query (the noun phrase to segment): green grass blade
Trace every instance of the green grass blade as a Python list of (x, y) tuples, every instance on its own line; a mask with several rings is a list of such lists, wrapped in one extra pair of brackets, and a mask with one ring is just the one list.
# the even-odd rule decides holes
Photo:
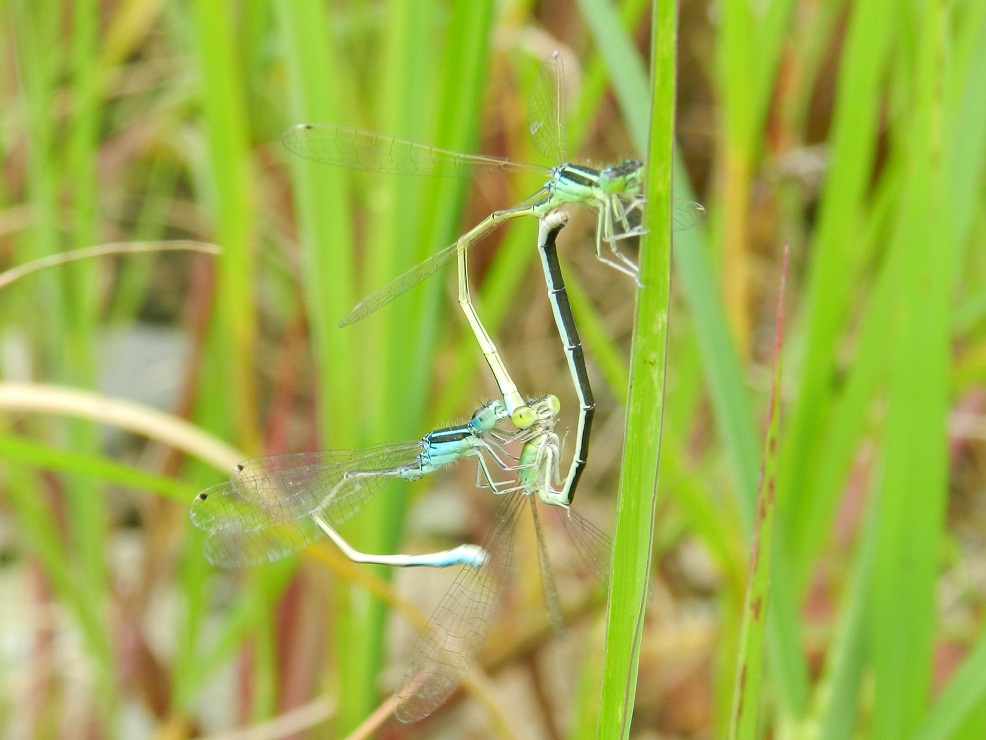
[[(738, 352), (729, 332), (725, 308), (715, 286), (714, 270), (709, 257), (709, 248), (702, 228), (676, 234), (674, 253), (675, 276), (681, 285), (686, 306), (694, 328), (706, 378), (706, 385), (719, 432), (723, 439), (737, 482), (743, 529), (747, 536), (752, 532), (758, 472), (759, 447), (753, 421), (754, 417)], [(676, 158), (675, 169), (676, 190), (681, 198), (693, 198), (682, 163)]]
[(860, 715), (858, 703), (861, 687), (867, 666), (870, 623), (871, 592), (874, 587), (874, 561), (876, 549), (877, 507), (873, 500), (866, 514), (852, 573), (846, 590), (847, 596), (841, 603), (841, 612), (826, 657), (826, 663), (815, 694), (815, 705), (819, 730), (817, 736), (823, 738), (853, 736)]
[(761, 715), (761, 698), (764, 686), (764, 651), (773, 559), (776, 510), (777, 454), (780, 431), (780, 417), (784, 299), (788, 251), (786, 247), (782, 269), (776, 316), (775, 356), (768, 427), (765, 440), (761, 478), (758, 495), (758, 508), (750, 555), (749, 573), (744, 605), (729, 735), (730, 738), (756, 739)]
[(186, 504), (192, 500), (197, 490), (182, 482), (108, 459), (104, 456), (69, 450), (60, 449), (19, 436), (0, 433), (0, 447), (3, 451), (3, 459), (14, 461), (36, 469), (69, 472), (77, 475), (159, 495)]
[(242, 70), (237, 63), (242, 58), (237, 41), (237, 26), (229, 3), (197, 0), (191, 4), (195, 59), (200, 79), (199, 101), (205, 130), (208, 155), (203, 180), (207, 189), (205, 199), (211, 206), (217, 243), (224, 251), (219, 263), (217, 331), (213, 335), (210, 351), (214, 370), (203, 379), (205, 400), (210, 405), (221, 404), (230, 408), (230, 416), (240, 447), (252, 453), (259, 451), (257, 396), (252, 360), (257, 331), (253, 297), (254, 271), (252, 248), (255, 237), (255, 204), (253, 198), (253, 170), (250, 156)]
[(638, 296), (631, 357), (631, 377), (624, 456), (614, 541), (612, 586), (607, 608), (606, 639), (598, 737), (628, 737), (633, 709), (642, 630), (650, 578), (666, 366), (668, 312), (670, 307), (672, 158), (674, 133), (677, 9), (676, 3), (659, 3), (654, 10), (653, 23), (652, 76), (654, 83), (652, 101), (646, 222), (649, 233), (642, 246), (640, 275), (643, 285)]
[[(326, 447), (349, 446), (357, 442), (363, 420), (359, 400), (353, 332), (340, 331), (336, 322), (357, 300), (355, 285), (354, 238), (351, 222), (352, 198), (346, 186), (346, 171), (285, 153), (278, 140), (271, 144), (289, 167), (304, 269), (301, 275), (321, 400), (326, 411), (320, 415), (321, 438)], [(340, 103), (356, 85), (352, 70), (338, 61), (340, 54), (323, 4), (306, 0), (275, 5), (287, 75), (288, 108), (278, 128), (304, 122), (326, 122), (355, 125), (354, 112)], [(372, 394), (374, 386), (370, 382), (366, 390)], [(327, 76), (326, 70), (336, 70)]]
[[(836, 347), (845, 320), (850, 292), (845, 289), (846, 281), (858, 273), (859, 260), (863, 257), (858, 248), (859, 217), (870, 180), (880, 127), (881, 96), (890, 38), (892, 7), (881, 0), (861, 0), (853, 6), (841, 61), (831, 143), (831, 162), (822, 196), (802, 308), (805, 347), (800, 382), (784, 438), (779, 486), (782, 506), (815, 475), (817, 442), (828, 421), (829, 399), (834, 380)], [(805, 506), (798, 505), (785, 512), (779, 547), (786, 551), (788, 542), (798, 542), (803, 529), (828, 526), (827, 522), (814, 522), (806, 517)]]
[(981, 735), (983, 706), (986, 701), (986, 633), (982, 633), (975, 644), (936, 701), (932, 709), (926, 716), (918, 729), (912, 736), (916, 740), (936, 740), (940, 738), (974, 737), (978, 734), (959, 731), (963, 724), (975, 719), (979, 719), (979, 733)]
[[(709, 389), (719, 426), (726, 439), (727, 447), (740, 480), (745, 503), (746, 525), (752, 525), (759, 460), (759, 448), (752, 421), (753, 416), (745, 388), (743, 371), (725, 319), (725, 310), (716, 290), (712, 267), (708, 260), (703, 229), (698, 228), (675, 234), (674, 264), (677, 276), (681, 282), (702, 351)], [(636, 56), (627, 57), (621, 53), (616, 57), (623, 66), (610, 68), (616, 94), (638, 147), (643, 151), (647, 140), (647, 83), (642, 64)], [(584, 0), (583, 11), (592, 22), (591, 27), (604, 47), (631, 48), (632, 44), (625, 32), (619, 37), (604, 4)], [(674, 175), (676, 197), (694, 201), (695, 196), (682, 163), (676, 156)]]
[[(14, 58), (20, 84), (23, 131), (27, 147), (26, 196), (33, 219), (26, 238), (22, 239), (19, 262), (57, 254), (73, 243), (91, 244), (98, 217), (94, 195), (97, 190), (95, 172), (97, 114), (92, 83), (98, 10), (95, 3), (83, 2), (73, 6), (67, 35), (62, 30), (58, 3), (11, 3)], [(100, 627), (108, 601), (105, 497), (102, 490), (86, 477), (64, 476), (60, 487), (65, 510), (64, 549), (61, 553), (72, 576), (83, 587), (61, 592), (70, 608), (79, 616), (89, 657), (94, 661), (102, 719), (109, 719), (115, 706), (112, 640)], [(18, 330), (44, 339), (31, 349), (40, 370), (69, 384), (91, 384), (94, 372), (95, 283), (91, 265), (77, 264), (43, 275), (35, 284), (36, 295), (31, 312), (20, 317)], [(68, 436), (72, 445), (89, 452), (96, 451), (94, 429), (88, 424), (73, 421), (52, 429), (52, 433)], [(67, 147), (59, 133), (59, 120), (66, 126)], [(52, 569), (59, 555), (49, 555), (45, 566)], [(72, 70), (68, 84), (62, 84), (66, 68)]]
[[(345, 171), (285, 154), (292, 176), (295, 210), (305, 267), (302, 283), (310, 324), (322, 406), (319, 416), (322, 444), (328, 448), (355, 445), (365, 427), (373, 423), (355, 388), (363, 370), (372, 374), (364, 379), (367, 399), (379, 395), (379, 380), (374, 380), (377, 368), (358, 366), (354, 344), (357, 334), (338, 329), (337, 321), (356, 301), (355, 243), (350, 214), (353, 206)], [(322, 4), (315, 2), (278, 4), (276, 10), (282, 31), (281, 40), (288, 71), (289, 113), (282, 127), (302, 122), (324, 122), (359, 125), (355, 110), (340, 104), (358, 87), (353, 67), (339, 63), (342, 53), (330, 29), (331, 18)], [(374, 667), (358, 663), (367, 651), (354, 651), (354, 657), (343, 652), (333, 666), (338, 672), (333, 681), (351, 688), (340, 701), (344, 726), (352, 727), (364, 716), (372, 700), (368, 678)], [(336, 623), (341, 630), (352, 623), (343, 598), (337, 600)], [(365, 640), (378, 639), (368, 630)], [(342, 637), (337, 644), (353, 638)], [(325, 70), (337, 71), (327, 76)]]
[[(740, 511), (746, 534), (752, 531), (759, 453), (743, 372), (727, 325), (725, 309), (719, 297), (711, 266), (705, 256), (702, 230), (695, 229), (675, 235), (674, 259), (676, 271), (682, 282), (690, 311), (695, 315), (694, 325), (702, 352), (706, 376), (716, 418), (739, 481)], [(772, 602), (772, 617), (768, 622), (773, 647), (769, 654), (776, 673), (784, 704), (797, 714), (803, 711), (807, 698), (808, 674), (801, 648), (796, 602), (781, 559), (774, 577), (774, 598)], [(639, 114), (641, 101), (646, 100), (644, 79), (639, 63), (614, 73), (615, 90), (635, 139), (640, 142), (644, 137), (646, 119)], [(694, 200), (683, 166), (676, 160), (675, 179), (675, 196)], [(613, 29), (614, 24), (594, 15), (592, 29)], [(723, 544), (714, 544), (713, 549), (722, 549)], [(631, 46), (625, 38), (621, 46)]]
[[(947, 137), (948, 144), (945, 150), (948, 194), (956, 245), (968, 244), (974, 220), (981, 211), (980, 191), (975, 184), (982, 181), (986, 135), (983, 130), (986, 120), (983, 97), (973, 92), (986, 72), (986, 5), (973, 4), (965, 10), (969, 14), (954, 26), (967, 34), (956, 42), (954, 49), (952, 84), (946, 87), (946, 103), (950, 121), (954, 127)], [(936, 699), (914, 736), (923, 740), (950, 737), (981, 737), (986, 725), (983, 708), (986, 703), (986, 633), (981, 632), (969, 652)], [(958, 337), (973, 329), (974, 322), (964, 327), (953, 320), (952, 331)], [(962, 263), (957, 258), (954, 263), (957, 267)], [(963, 276), (955, 274), (957, 282)], [(957, 311), (952, 318), (959, 319)]]
[[(456, 237), (467, 181), (429, 182), (426, 189), (418, 179), (374, 175), (364, 177), (374, 196), (361, 203), (371, 215), (364, 243), (354, 245), (351, 228), (340, 234), (338, 223), (349, 223), (352, 203), (344, 184), (350, 173), (293, 159), (303, 238), (320, 252), (306, 278), (310, 313), (318, 316), (320, 359), (331, 378), (323, 378), (325, 399), (332, 399), (332, 415), (324, 418), (326, 440), (389, 439), (418, 436), (427, 403), (437, 329), (448, 312), (438, 301), (444, 282), (436, 277), (364, 322), (359, 328), (336, 329), (335, 323), (359, 295), (351, 288), (359, 282), (368, 290), (381, 285)], [(460, 150), (474, 150), (485, 83), (492, 4), (456, 5), (449, 20), (457, 30), (441, 53), (422, 59), (422, 49), (435, 49), (437, 11), (432, 4), (396, 4), (384, 28), (385, 49), (362, 74), (374, 84), (364, 86), (355, 76), (334, 78), (333, 90), (326, 90), (325, 69), (353, 70), (342, 62), (344, 54), (329, 34), (317, 2), (279, 9), (287, 35), (286, 50), (295, 87), (294, 106), (302, 119), (361, 126)], [(349, 688), (341, 705), (340, 730), (357, 725), (377, 702), (384, 611), (380, 602), (357, 589), (338, 598), (360, 616), (350, 620), (345, 609), (339, 609), (340, 681)], [(387, 497), (387, 505), (370, 507), (350, 534), (355, 545), (378, 551), (392, 551), (402, 532), (404, 499), (398, 490)], [(376, 111), (371, 120), (359, 120), (350, 109), (343, 110), (336, 100), (351, 100)], [(364, 251), (362, 281), (355, 280), (354, 246)], [(368, 92), (381, 96), (375, 102)]]
[(768, 112), (784, 37), (781, 33), (793, 8), (793, 2), (773, 2), (764, 8), (755, 8), (744, 0), (725, 0), (720, 7), (721, 21), (717, 26), (716, 63), (721, 101), (722, 135), (722, 199), (713, 217), (721, 224), (722, 273), (729, 278), (722, 281), (722, 290), (729, 320), (740, 351), (745, 355), (750, 347), (752, 330), (750, 313), (752, 272), (749, 245), (752, 226), (749, 216), (753, 184), (754, 168), (762, 146), (762, 131)]
[(943, 1), (926, 5), (919, 21), (917, 66), (913, 77), (916, 85), (908, 134), (899, 141), (910, 157), (891, 258), (896, 280), (893, 312), (889, 329), (891, 341), (884, 486), (879, 495), (876, 569), (873, 610), (874, 738), (899, 737), (920, 722), (930, 687), (936, 575), (948, 477), (945, 429), (948, 392), (950, 283), (954, 274), (949, 203), (944, 200), (942, 121), (948, 3)]

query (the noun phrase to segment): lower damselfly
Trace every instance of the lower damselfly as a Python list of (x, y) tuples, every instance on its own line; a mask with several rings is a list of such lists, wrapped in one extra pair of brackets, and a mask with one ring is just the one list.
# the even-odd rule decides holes
[(192, 503), (190, 515), (194, 525), (207, 533), (203, 550), (209, 562), (221, 567), (239, 567), (272, 562), (301, 549), (326, 535), (354, 562), (401, 566), (421, 566), (480, 565), (486, 558), (481, 548), (467, 544), (445, 551), (420, 555), (359, 553), (334, 529), (360, 512), (388, 480), (411, 481), (470, 456), (477, 460), (477, 485), (499, 489), (490, 466), (513, 472), (519, 463), (506, 447), (513, 442), (523, 443), (528, 436), (501, 427), (508, 414), (502, 401), (495, 400), (481, 406), (467, 423), (435, 430), (414, 441), (382, 444), (361, 449), (278, 455), (248, 460), (236, 466), (227, 481), (202, 491)]

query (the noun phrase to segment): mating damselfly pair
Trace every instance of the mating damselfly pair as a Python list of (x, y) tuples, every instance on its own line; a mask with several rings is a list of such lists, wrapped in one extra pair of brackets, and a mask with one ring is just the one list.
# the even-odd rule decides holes
[[(464, 566), (418, 643), (397, 694), (397, 717), (412, 722), (430, 714), (453, 692), (490, 627), (510, 560), (513, 526), (525, 504), (531, 509), (538, 538), (538, 555), (549, 613), (560, 631), (561, 618), (534, 498), (558, 513), (587, 565), (602, 583), (608, 576), (609, 540), (570, 507), (587, 457), (594, 403), (578, 335), (566, 295), (554, 241), (568, 216), (555, 208), (582, 202), (597, 212), (595, 249), (598, 259), (636, 279), (636, 264), (619, 249), (623, 240), (639, 235), (644, 199), (641, 193), (642, 163), (632, 160), (601, 170), (567, 163), (544, 169), (500, 158), (464, 155), (355, 129), (319, 124), (301, 124), (284, 133), (284, 146), (304, 157), (336, 165), (397, 174), (463, 175), (485, 171), (538, 170), (548, 178), (540, 190), (514, 207), (493, 213), (455, 242), (361, 301), (340, 323), (350, 324), (378, 309), (458, 257), (458, 300), (498, 385), (502, 399), (484, 404), (467, 423), (435, 430), (416, 441), (381, 445), (360, 450), (297, 454), (255, 459), (239, 465), (227, 482), (202, 492), (192, 506), (192, 521), (207, 533), (205, 549), (210, 561), (225, 568), (267, 562), (296, 551), (326, 535), (353, 561), (398, 566)], [(540, 221), (538, 246), (552, 308), (579, 399), (579, 423), (571, 466), (566, 476), (560, 474), (561, 443), (555, 429), (560, 404), (553, 395), (524, 399), (472, 304), (466, 251), (503, 221), (530, 214)], [(388, 480), (414, 480), (468, 457), (477, 459), (477, 484), (502, 497), (492, 527), (480, 546), (465, 545), (426, 555), (387, 555), (360, 553), (340, 536), (335, 527), (356, 515)], [(537, 149), (554, 162), (566, 162), (560, 56), (556, 53), (545, 62), (535, 81), (529, 103), (530, 131)], [(701, 219), (702, 206), (676, 200), (673, 229), (689, 228)]]
[[(610, 544), (608, 538), (569, 506), (570, 482), (560, 474), (562, 446), (555, 428), (561, 405), (554, 395), (528, 399), (523, 407), (531, 414), (520, 429), (511, 420), (504, 401), (497, 399), (480, 406), (467, 423), (434, 430), (416, 441), (382, 444), (364, 449), (291, 454), (249, 460), (237, 466), (228, 481), (201, 492), (192, 505), (191, 520), (207, 534), (204, 546), (207, 560), (220, 567), (237, 567), (260, 564), (282, 558), (326, 536), (352, 561), (395, 566), (464, 567), (438, 607), (418, 643), (397, 694), (396, 717), (407, 722), (419, 720), (441, 706), (457, 687), (473, 656), (489, 632), (510, 566), (514, 527), (524, 507), (530, 508), (537, 540), (538, 560), (549, 617), (557, 632), (564, 630), (559, 603), (536, 505), (537, 499), (557, 514), (587, 567), (604, 586), (608, 578)], [(359, 513), (389, 480), (414, 481), (468, 457), (477, 460), (477, 487), (489, 489), (500, 498), (490, 529), (479, 546), (468, 544), (429, 554), (374, 554), (357, 551), (335, 529)], [(550, 263), (554, 258), (554, 239), (567, 220), (556, 212), (542, 221), (538, 244)], [(560, 290), (553, 300), (571, 320), (559, 272), (553, 276)], [(585, 377), (584, 363), (579, 353), (577, 363)]]

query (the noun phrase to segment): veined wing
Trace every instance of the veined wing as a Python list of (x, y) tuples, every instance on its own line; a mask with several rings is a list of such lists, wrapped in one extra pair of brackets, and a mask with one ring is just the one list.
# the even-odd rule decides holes
[(677, 232), (690, 229), (701, 223), (705, 217), (706, 209), (700, 204), (696, 202), (683, 200), (674, 198), (672, 202), (672, 213), (673, 231)]
[(282, 136), (282, 142), (287, 149), (307, 159), (338, 166), (381, 173), (435, 176), (460, 176), (510, 171), (537, 170), (545, 172), (546, 168), (497, 157), (464, 154), (359, 129), (327, 124), (304, 123), (288, 128)]
[(565, 529), (586, 566), (604, 588), (607, 588), (609, 583), (612, 551), (612, 544), (610, 538), (577, 512), (574, 508), (570, 507), (553, 506), (562, 520)]
[(557, 636), (564, 637), (565, 631), (564, 619), (562, 615), (558, 592), (543, 531), (537, 509), (536, 495), (528, 495), (529, 503), (534, 524), (538, 554), (539, 568), (543, 593), (550, 621)]
[(321, 537), (325, 536), (323, 532), (309, 516), (301, 519), (280, 523), (269, 528), (250, 531), (240, 531), (223, 529), (221, 525), (209, 531), (204, 544), (204, 553), (207, 560), (215, 566), (226, 568), (237, 568), (264, 564), (278, 560), (302, 549)]
[(464, 567), (433, 614), (428, 626), (413, 649), (412, 656), (396, 695), (398, 704), (395, 714), (401, 722), (415, 722), (429, 715), (444, 703), (457, 687), (474, 656), (488, 634), (499, 604), (503, 584), (509, 572), (515, 523), (524, 503), (525, 494), (519, 493), (504, 494), (494, 522), (481, 545), (488, 557), (481, 567)]
[(543, 64), (533, 82), (528, 101), (528, 121), (530, 134), (536, 149), (555, 166), (567, 162), (567, 143), (564, 127), (565, 111), (563, 82), (564, 74), (562, 61), (559, 51), (554, 51)]
[[(190, 515), (195, 526), (206, 531), (221, 530), (225, 532), (256, 532), (309, 516), (312, 512), (319, 512), (334, 524), (346, 521), (361, 510), (394, 470), (414, 463), (422, 448), (419, 441), (379, 445), (361, 449), (280, 455), (246, 460), (232, 473), (229, 481), (214, 486), (200, 493), (193, 502)], [(379, 475), (346, 476), (353, 473), (371, 473), (379, 470)]]
[[(696, 202), (683, 200), (675, 198), (672, 202), (672, 231), (676, 233), (693, 228), (704, 221), (706, 211), (703, 205)], [(623, 211), (622, 215), (628, 230), (615, 233), (617, 237), (640, 235), (643, 231), (643, 221), (646, 198), (641, 194), (628, 197), (622, 197)]]
[(545, 197), (545, 189), (542, 188), (510, 209), (494, 212), (449, 246), (432, 255), (372, 293), (355, 305), (339, 322), (340, 327), (347, 326), (364, 318), (412, 288), (436, 272), (456, 257), (460, 249), (464, 250), (469, 248), (506, 220), (519, 214), (525, 214), (537, 203)]
[(439, 270), (454, 258), (457, 254), (459, 247), (457, 242), (434, 254), (367, 296), (354, 306), (339, 322), (340, 327), (347, 326), (364, 318), (412, 288)]

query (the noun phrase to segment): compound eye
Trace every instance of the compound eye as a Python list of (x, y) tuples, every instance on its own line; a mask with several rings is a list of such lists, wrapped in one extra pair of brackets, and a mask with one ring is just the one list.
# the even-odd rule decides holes
[(474, 413), (469, 424), (474, 428), (483, 431), (487, 431), (495, 425), (495, 418), (493, 418), (487, 408), (482, 408)]
[(488, 431), (494, 428), (499, 420), (507, 416), (506, 409), (502, 401), (496, 400), (488, 403), (476, 410), (472, 416), (470, 422), (470, 426), (481, 431)]
[(616, 194), (624, 192), (627, 188), (627, 175), (616, 168), (607, 168), (600, 173), (598, 181), (600, 188), (605, 192), (611, 194)]
[(519, 429), (529, 429), (535, 422), (537, 417), (535, 412), (528, 406), (524, 405), (516, 408), (510, 415), (511, 422)]

